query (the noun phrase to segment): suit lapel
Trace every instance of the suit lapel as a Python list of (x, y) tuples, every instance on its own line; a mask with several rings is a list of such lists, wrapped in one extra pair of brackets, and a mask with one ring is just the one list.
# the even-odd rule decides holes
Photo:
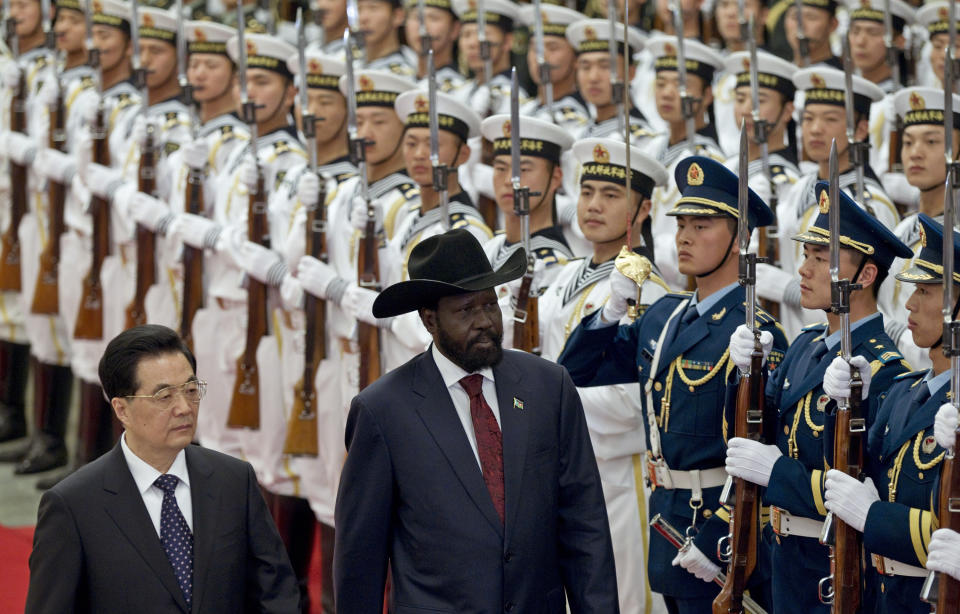
[(469, 496), (481, 511), (499, 537), (503, 536), (503, 528), (483, 478), (481, 470), (442, 378), (432, 356), (432, 352), (428, 349), (419, 359), (412, 384), (412, 391), (422, 398), (416, 410), (425, 426), (448, 461), (453, 471)]
[(111, 469), (104, 478), (103, 488), (108, 494), (105, 511), (121, 532), (156, 575), (158, 579), (173, 597), (183, 612), (188, 612), (183, 595), (162, 545), (124, 458), (120, 443), (111, 452)]
[(213, 469), (202, 455), (192, 446), (188, 446), (186, 450), (187, 455), (186, 460), (191, 483), (191, 494), (193, 510), (193, 534), (194, 538), (193, 553), (194, 559), (193, 602), (199, 610), (203, 603), (203, 595), (205, 587), (205, 579), (207, 572), (214, 563), (212, 557), (216, 527), (215, 523), (219, 500), (220, 490), (216, 481), (212, 479)]
[[(522, 483), (528, 439), (529, 419), (531, 412), (537, 411), (534, 395), (526, 393), (519, 376), (518, 370), (512, 367), (511, 352), (505, 352), (503, 361), (493, 369), (496, 386), (502, 435), (505, 491), (505, 511), (506, 539), (508, 540), (522, 493)], [(519, 406), (515, 407), (514, 399), (520, 401)]]

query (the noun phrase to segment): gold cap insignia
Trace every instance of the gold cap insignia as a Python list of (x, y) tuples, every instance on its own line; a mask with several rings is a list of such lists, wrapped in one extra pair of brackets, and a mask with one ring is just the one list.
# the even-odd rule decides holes
[(207, 39), (205, 32), (200, 28), (196, 28), (194, 31), (194, 37), (197, 42), (205, 42)]
[(871, 0), (862, 0), (862, 8), (868, 9), (872, 8), (871, 4)]
[(916, 92), (912, 92), (909, 98), (909, 103), (912, 110), (921, 110), (925, 108), (925, 99)]
[(418, 95), (414, 102), (414, 106), (417, 111), (422, 113), (429, 111), (429, 102), (427, 98), (422, 95)]
[(469, 0), (468, 5), (471, 11), (475, 11), (477, 8), (477, 4), (476, 0)]
[(246, 44), (247, 52), (248, 56), (257, 54), (257, 48), (253, 41), (249, 40), (246, 40)]
[(931, 454), (936, 447), (937, 443), (934, 436), (929, 436), (924, 439), (922, 446), (922, 450), (924, 454)]
[(676, 49), (673, 44), (668, 42), (664, 46), (664, 55), (669, 56), (673, 56), (677, 54)]
[(309, 61), (307, 69), (308, 73), (315, 74), (323, 74), (322, 63), (318, 59), (314, 58)]
[(595, 29), (591, 26), (589, 26), (584, 29), (584, 35), (586, 40), (592, 41), (597, 39), (597, 35)]
[(546, 11), (541, 10), (541, 16), (542, 22), (543, 24), (547, 24), (551, 23), (546, 12)]
[(609, 163), (610, 159), (610, 155), (608, 149), (601, 144), (597, 144), (593, 150), (593, 157), (594, 161), (598, 163), (605, 164)]
[(358, 86), (361, 91), (372, 91), (374, 88), (374, 84), (373, 80), (369, 77), (365, 75), (361, 75), (358, 79)]
[(938, 18), (942, 21), (947, 21), (949, 17), (948, 8), (946, 7), (940, 7), (938, 11)]
[(154, 21), (152, 15), (146, 13), (142, 14), (141, 22), (144, 27), (149, 28), (154, 27)]
[(512, 129), (511, 120), (505, 120), (502, 126), (502, 132), (504, 137), (510, 138)]
[(822, 89), (826, 88), (826, 83), (824, 79), (820, 76), (814, 73), (811, 77), (811, 84), (813, 88), (818, 89)]
[(746, 72), (750, 71), (750, 59), (751, 58), (748, 57), (744, 58), (742, 63), (743, 71)]
[(103, 6), (101, 1), (99, 0), (95, 0), (92, 4), (93, 9), (94, 13), (103, 13)]
[(687, 181), (688, 185), (697, 186), (702, 185), (704, 180), (704, 174), (702, 168), (696, 163), (692, 163), (687, 172)]
[(822, 214), (828, 214), (830, 205), (829, 197), (826, 190), (821, 192), (819, 202), (819, 212)]

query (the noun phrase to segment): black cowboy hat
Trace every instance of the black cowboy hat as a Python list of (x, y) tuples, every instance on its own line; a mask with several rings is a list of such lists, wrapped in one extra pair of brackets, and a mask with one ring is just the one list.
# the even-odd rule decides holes
[(526, 255), (522, 249), (516, 250), (501, 268), (494, 271), (479, 242), (471, 233), (463, 229), (456, 229), (425, 239), (412, 250), (408, 263), (410, 280), (391, 285), (380, 293), (373, 305), (374, 317), (383, 318), (404, 314), (434, 304), (439, 298), (489, 289), (518, 278), (524, 273), (526, 266)]

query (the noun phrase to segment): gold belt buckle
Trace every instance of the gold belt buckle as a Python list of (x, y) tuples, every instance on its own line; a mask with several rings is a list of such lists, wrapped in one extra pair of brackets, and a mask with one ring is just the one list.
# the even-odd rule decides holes
[(877, 554), (871, 554), (873, 564), (879, 574), (884, 575), (888, 575), (885, 569), (884, 561), (882, 556)]
[(774, 506), (770, 506), (770, 522), (774, 532), (778, 535), (782, 535), (781, 530), (781, 508)]

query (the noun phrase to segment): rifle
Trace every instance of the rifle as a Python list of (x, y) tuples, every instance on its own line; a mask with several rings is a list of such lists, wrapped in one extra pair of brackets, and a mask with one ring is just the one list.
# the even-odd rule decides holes
[(448, 179), (450, 172), (454, 169), (449, 169), (446, 164), (441, 163), (439, 157), (439, 125), (437, 105), (437, 87), (435, 70), (434, 53), (432, 49), (427, 53), (428, 75), (428, 118), (430, 141), (430, 156), (432, 168), (432, 189), (439, 194), (439, 201), (441, 213), (441, 224), (445, 231), (450, 229)]
[(696, 137), (695, 118), (695, 107), (700, 101), (690, 95), (687, 86), (687, 72), (681, 8), (679, 3), (674, 2), (672, 9), (674, 27), (677, 33), (677, 56), (679, 91), (681, 102), (681, 108), (685, 123), (687, 145), (691, 155), (696, 155), (696, 148), (695, 141)]
[[(535, 48), (540, 84), (543, 93), (544, 103), (547, 109), (551, 121), (554, 121), (554, 97), (553, 86), (551, 78), (551, 66), (547, 63), (545, 58), (543, 16), (541, 8), (541, 0), (534, 0), (534, 38)], [(614, 70), (613, 65), (610, 70)]]
[(510, 130), (511, 134), (511, 181), (513, 188), (514, 214), (518, 216), (521, 222), (522, 244), (527, 260), (527, 266), (521, 282), (514, 311), (514, 348), (540, 355), (539, 319), (538, 314), (538, 298), (530, 295), (535, 268), (535, 258), (530, 247), (530, 190), (528, 186), (521, 186), (520, 181), (521, 174), (520, 129), (518, 82), (516, 67), (511, 70)]
[[(820, 602), (832, 605), (832, 611), (839, 614), (857, 611), (860, 606), (860, 570), (862, 534), (828, 512), (820, 538), (821, 543), (830, 546), (830, 575), (820, 580), (818, 587)], [(863, 443), (866, 427), (862, 404), (862, 383), (859, 370), (851, 366), (851, 398), (838, 400), (835, 418), (833, 450), (833, 463), (835, 468), (858, 479), (862, 479), (864, 459)], [(839, 193), (837, 148), (835, 139), (831, 146), (829, 162), (829, 205), (831, 297), (831, 310), (840, 317), (840, 335), (841, 357), (849, 364), (852, 348), (849, 315), (851, 291), (862, 289), (861, 285), (839, 277), (840, 200)]]
[[(953, 101), (956, 61), (953, 57), (956, 41), (955, 0), (951, 0), (949, 8), (949, 46), (946, 52), (944, 74), (944, 110), (945, 150), (947, 169), (947, 183), (944, 201), (943, 236), (943, 352), (950, 360), (950, 403), (955, 407), (960, 406), (960, 323), (956, 320), (954, 304), (954, 226), (956, 222), (956, 189), (960, 181), (960, 164), (954, 156), (953, 127)], [(955, 449), (947, 449), (941, 468), (938, 513), (940, 527), (960, 531), (960, 469), (957, 465)], [(947, 574), (937, 574), (930, 572), (921, 591), (921, 599), (932, 604), (931, 611), (957, 613), (960, 609), (960, 581)]]
[[(203, 307), (203, 251), (185, 243), (182, 247), (182, 264), (183, 284), (181, 300), (180, 334), (186, 344), (193, 350), (192, 322), (198, 310)], [(178, 79), (181, 88), (183, 101), (191, 110), (191, 131), (193, 140), (198, 137), (199, 120), (197, 116), (197, 108), (193, 93), (193, 87), (188, 80), (186, 68), (187, 54), (187, 45), (184, 24), (183, 0), (177, 0), (178, 22), (177, 26), (178, 68)], [(203, 190), (204, 174), (202, 170), (190, 167), (188, 171), (185, 200), (185, 212), (202, 216), (205, 208)]]
[[(248, 316), (244, 350), (236, 362), (237, 374), (233, 389), (227, 423), (228, 427), (239, 428), (259, 429), (260, 418), (259, 373), (256, 354), (260, 341), (268, 332), (267, 317), (267, 285), (247, 275), (247, 310)], [(248, 125), (251, 132), (250, 144), (253, 161), (257, 168), (257, 183), (248, 200), (247, 239), (269, 248), (265, 182), (257, 151), (257, 128), (254, 102), (250, 100), (247, 87), (247, 51), (243, 26), (238, 28), (238, 50), (240, 58), (238, 73), (241, 95), (241, 108), (243, 119)], [(237, 3), (238, 21), (242, 25), (242, 3)]]
[[(27, 167), (10, 160), (11, 202), (10, 222), (2, 237), (2, 246), (0, 246), (0, 291), (21, 292), (21, 248), (18, 231), (21, 222), (28, 209), (27, 180)], [(18, 85), (11, 99), (11, 110), (10, 129), (14, 132), (27, 132), (25, 111), (27, 86), (24, 73), (21, 69)], [(7, 23), (8, 46), (15, 56), (19, 56), (19, 40), (16, 34), (16, 20), (8, 16)]]
[[(720, 501), (728, 503), (731, 484), (735, 491), (729, 534), (718, 542), (718, 554), (721, 560), (728, 563), (726, 578), (722, 589), (711, 605), (714, 614), (739, 614), (744, 611), (743, 602), (745, 586), (756, 565), (760, 530), (760, 507), (759, 486), (741, 478), (728, 478)], [(764, 435), (764, 421), (765, 415), (763, 385), (763, 355), (760, 339), (760, 331), (756, 325), (756, 262), (764, 260), (748, 252), (750, 237), (748, 222), (748, 174), (741, 170), (739, 174), (738, 199), (739, 282), (746, 290), (746, 326), (753, 333), (755, 342), (749, 372), (742, 373), (738, 387), (734, 432), (735, 436), (760, 441)], [(741, 125), (740, 148), (740, 170), (748, 164), (748, 145), (745, 121)]]
[[(686, 539), (683, 534), (658, 513), (651, 519), (650, 524), (652, 528), (678, 550), (682, 550), (686, 545)], [(751, 614), (766, 614), (765, 610), (751, 598), (747, 595), (743, 595), (743, 603), (747, 612)], [(725, 585), (727, 581), (727, 577), (723, 572), (719, 572), (714, 580), (715, 583), (721, 586)]]
[[(38, 314), (55, 315), (59, 313), (59, 301), (58, 272), (60, 256), (60, 237), (65, 232), (64, 216), (66, 192), (66, 186), (56, 181), (49, 181), (48, 189), (49, 209), (48, 240), (39, 257), (39, 267), (31, 307), (31, 313)], [(51, 114), (51, 123), (49, 139), (49, 147), (61, 152), (66, 152), (66, 134), (65, 129), (66, 117), (62, 89), (58, 87), (56, 102)]]
[(810, 63), (809, 52), (809, 42), (805, 34), (802, 14), (803, 8), (803, 4), (802, 0), (794, 0), (794, 4), (796, 17), (796, 34), (799, 56), (800, 54), (800, 67), (806, 68)]
[[(156, 281), (156, 235), (146, 227), (138, 223), (136, 227), (136, 279), (134, 297), (126, 309), (126, 328), (146, 324), (145, 300), (148, 290)], [(149, 119), (146, 123), (146, 137), (139, 161), (138, 176), (138, 191), (156, 197), (156, 157), (155, 128)], [(149, 104), (148, 92), (146, 82), (146, 69), (141, 66), (139, 36), (139, 24), (137, 2), (133, 2), (131, 35), (133, 46), (134, 84), (141, 92), (143, 108), (145, 112)]]
[(854, 200), (859, 205), (869, 211), (865, 201), (864, 177), (869, 147), (869, 143), (865, 141), (857, 141), (855, 136), (856, 130), (854, 103), (854, 94), (852, 82), (853, 74), (853, 68), (850, 50), (849, 37), (843, 37), (843, 64), (845, 76), (845, 96), (844, 94), (847, 127), (846, 132), (848, 143), (850, 161), (856, 170), (856, 192)]
[[(74, 332), (75, 339), (98, 340), (103, 338), (103, 290), (100, 279), (100, 271), (105, 258), (109, 255), (110, 235), (110, 206), (107, 200), (92, 194), (90, 204), (92, 220), (92, 257), (90, 269), (83, 281), (81, 296)], [(106, 119), (106, 112), (102, 92), (102, 79), (98, 79), (98, 91), (100, 98), (91, 131), (92, 136), (93, 162), (106, 166), (110, 166), (110, 158)], [(87, 23), (89, 58), (90, 65), (95, 71), (100, 69), (99, 58), (99, 50), (92, 45), (92, 0), (88, 0), (87, 13)]]
[[(302, 376), (295, 386), (293, 407), (289, 418), (283, 453), (293, 455), (318, 456), (318, 442), (315, 379), (319, 365), (326, 357), (326, 306), (325, 301), (309, 293), (305, 293), (305, 358)], [(310, 173), (317, 173), (316, 118), (309, 110), (307, 87), (306, 37), (301, 12), (297, 12), (298, 35), (298, 56), (301, 81), (300, 98), (302, 131), (306, 139), (310, 158)], [(326, 185), (321, 179), (317, 204), (306, 209), (306, 253), (326, 263), (328, 259), (326, 241), (327, 224), (325, 207)]]

